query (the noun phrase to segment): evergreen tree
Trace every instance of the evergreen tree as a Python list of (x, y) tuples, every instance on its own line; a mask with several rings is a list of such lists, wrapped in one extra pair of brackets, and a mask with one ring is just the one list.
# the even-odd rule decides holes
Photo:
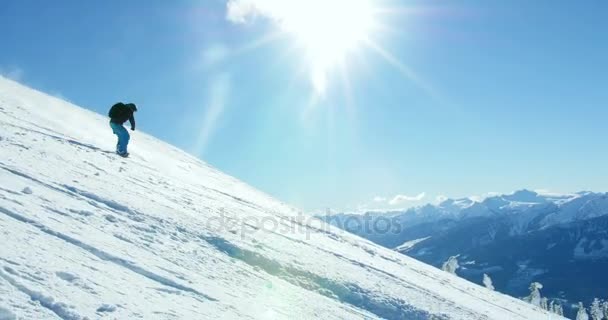
[(604, 313), (599, 299), (595, 298), (592, 303), (590, 310), (591, 316), (593, 320), (602, 320), (604, 317)]
[(460, 267), (458, 261), (458, 255), (454, 256), (452, 256), (443, 264), (442, 269), (442, 270), (450, 273), (456, 275), (456, 270)]
[(548, 299), (546, 297), (542, 297), (540, 303), (540, 307), (544, 310), (549, 310), (548, 305)]
[(553, 313), (557, 314), (558, 315), (563, 316), (564, 314), (564, 308), (562, 308), (562, 305), (558, 303), (554, 303), (553, 306)]
[(483, 277), (483, 283), (485, 286), (487, 288), (491, 290), (495, 290), (494, 285), (493, 287), (492, 279), (488, 276), (490, 275), (484, 274)]
[(582, 302), (579, 302), (578, 307), (578, 312), (576, 318), (576, 320), (589, 320), (589, 317), (585, 308)]
[(541, 307), (541, 298), (540, 289), (542, 289), (543, 285), (537, 282), (532, 282), (529, 287), (530, 291), (530, 295), (524, 298), (524, 301), (526, 301), (538, 307)]

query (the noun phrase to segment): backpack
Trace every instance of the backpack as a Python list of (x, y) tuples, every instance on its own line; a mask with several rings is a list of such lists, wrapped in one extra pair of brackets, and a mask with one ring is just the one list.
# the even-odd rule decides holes
[(123, 111), (125, 107), (126, 106), (122, 103), (117, 103), (113, 105), (109, 111), (108, 116), (111, 118), (116, 118), (120, 116)]

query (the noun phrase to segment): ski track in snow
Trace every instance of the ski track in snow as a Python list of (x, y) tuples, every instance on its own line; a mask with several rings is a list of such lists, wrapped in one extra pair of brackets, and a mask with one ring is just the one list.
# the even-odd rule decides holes
[(103, 260), (109, 261), (123, 267), (157, 282), (160, 284), (184, 291), (194, 293), (206, 299), (215, 301), (215, 299), (201, 293), (194, 289), (177, 283), (169, 279), (142, 268), (130, 261), (114, 256), (111, 254), (82, 242), (67, 235), (54, 231), (43, 225), (22, 216), (0, 207), (0, 213), (6, 214), (8, 216), (22, 222), (27, 223), (37, 228), (43, 232), (52, 236), (56, 237), (82, 249), (94, 255)]
[(29, 296), (32, 301), (39, 302), (41, 306), (46, 308), (54, 313), (62, 319), (67, 320), (80, 320), (82, 317), (70, 310), (68, 306), (64, 303), (59, 302), (55, 302), (53, 298), (27, 288), (1, 270), (0, 271), (0, 277), (5, 280), (21, 292)]
[(113, 154), (114, 138), (105, 118), (0, 77), (0, 261), (0, 319), (278, 319), (375, 319), (560, 319), (528, 304), (478, 286), (329, 226), (316, 219), (295, 220), (297, 210), (279, 202), (169, 145), (139, 132), (134, 132), (130, 149), (132, 157), (124, 160)]

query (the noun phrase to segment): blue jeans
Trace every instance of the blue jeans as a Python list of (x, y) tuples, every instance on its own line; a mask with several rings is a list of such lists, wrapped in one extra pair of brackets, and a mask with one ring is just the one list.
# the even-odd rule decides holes
[(116, 152), (122, 154), (127, 153), (127, 146), (129, 142), (130, 138), (130, 136), (127, 130), (123, 125), (111, 122), (110, 121), (110, 125), (112, 129), (114, 134), (117, 135), (118, 139), (116, 150)]

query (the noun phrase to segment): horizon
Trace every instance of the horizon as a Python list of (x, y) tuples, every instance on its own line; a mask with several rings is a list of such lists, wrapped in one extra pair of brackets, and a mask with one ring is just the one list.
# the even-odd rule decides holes
[[(580, 4), (544, 0), (532, 3), (521, 0), (504, 3), (486, 3), (479, 1), (377, 1), (373, 7), (366, 1), (337, 1), (327, 8), (314, 1), (303, 15), (275, 0), (262, 5), (257, 0), (203, 1), (149, 1), (86, 3), (65, 0), (62, 5), (32, 1), (5, 1), (0, 12), (0, 22), (8, 49), (0, 51), (0, 74), (103, 115), (115, 101), (136, 102), (138, 128), (191, 154), (266, 193), (309, 212), (322, 208), (378, 210), (397, 210), (432, 203), (443, 197), (454, 199), (486, 194), (490, 191), (504, 194), (521, 188), (568, 194), (585, 190), (608, 192), (608, 152), (603, 143), (607, 134), (606, 119), (608, 52), (608, 22), (603, 16), (608, 3), (597, 1)], [(311, 17), (324, 27), (320, 32)]]
[(552, 192), (548, 190), (532, 190), (524, 188), (505, 193), (490, 192), (480, 195), (474, 195), (466, 197), (452, 198), (453, 197), (437, 198), (432, 201), (430, 201), (412, 206), (400, 208), (380, 209), (373, 209), (362, 211), (337, 211), (330, 208), (326, 208), (325, 211), (319, 209), (311, 211), (311, 214), (317, 216), (324, 215), (338, 215), (342, 214), (349, 215), (364, 215), (370, 213), (376, 213), (381, 214), (388, 213), (405, 212), (411, 209), (418, 209), (429, 206), (433, 206), (437, 207), (448, 201), (454, 201), (469, 200), (472, 204), (477, 203), (483, 203), (485, 200), (497, 197), (506, 197), (514, 195), (521, 192), (530, 192), (534, 193), (538, 196), (551, 199), (551, 198), (568, 197), (570, 201), (584, 195), (595, 194), (595, 195), (608, 194), (608, 192), (586, 190), (582, 190), (577, 192), (559, 193)]

